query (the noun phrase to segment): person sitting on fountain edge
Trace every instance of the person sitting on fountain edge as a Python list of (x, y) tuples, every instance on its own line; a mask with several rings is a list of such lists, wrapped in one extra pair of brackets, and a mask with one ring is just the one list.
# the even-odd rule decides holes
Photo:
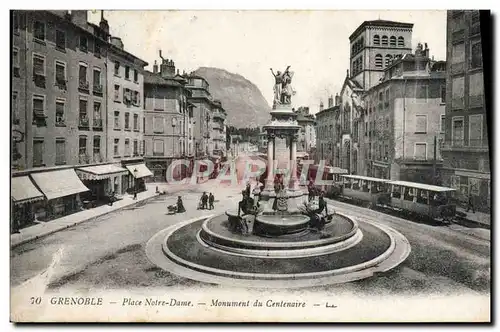
[[(324, 199), (324, 191), (321, 191), (319, 196), (318, 203), (318, 209), (314, 210), (313, 212), (314, 216), (314, 220), (310, 220), (313, 227), (319, 229), (317, 230), (322, 230), (324, 227), (326, 223), (328, 216), (328, 208), (325, 200)], [(324, 210), (325, 214), (323, 216), (323, 212)]]

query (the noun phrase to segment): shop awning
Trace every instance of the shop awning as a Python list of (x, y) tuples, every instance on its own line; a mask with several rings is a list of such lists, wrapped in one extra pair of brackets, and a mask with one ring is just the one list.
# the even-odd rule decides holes
[(73, 169), (62, 170), (39, 173), (35, 173), (31, 175), (34, 181), (48, 200), (67, 196), (89, 191), (89, 190), (81, 181)]
[(15, 204), (19, 204), (26, 203), (43, 200), (44, 198), (43, 194), (37, 189), (28, 176), (21, 176), (12, 178), (11, 183), (11, 197)]
[(128, 170), (119, 166), (110, 164), (106, 165), (90, 166), (77, 169), (76, 168), (76, 172), (80, 178), (80, 179), (85, 180), (100, 180), (109, 178), (113, 176), (124, 175), (128, 174)]
[(137, 164), (133, 165), (126, 165), (126, 167), (129, 171), (134, 177), (135, 178), (141, 178), (146, 177), (154, 175), (153, 174), (146, 166), (145, 164)]

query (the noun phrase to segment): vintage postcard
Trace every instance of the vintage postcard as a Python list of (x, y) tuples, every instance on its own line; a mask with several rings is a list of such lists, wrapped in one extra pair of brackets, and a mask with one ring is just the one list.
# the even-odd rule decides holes
[(10, 319), (14, 322), (491, 322), (491, 172), (490, 168), (491, 98), (491, 50), (490, 11), (471, 10), (365, 11), (315, 10), (309, 11), (191, 10), (147, 11), (95, 10), (11, 10), (11, 38)]

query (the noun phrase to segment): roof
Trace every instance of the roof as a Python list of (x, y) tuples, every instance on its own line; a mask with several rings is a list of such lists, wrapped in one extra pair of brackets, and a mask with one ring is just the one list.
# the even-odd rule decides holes
[(369, 177), (365, 176), (355, 175), (341, 175), (346, 178), (350, 178), (358, 180), (372, 181), (375, 182), (381, 182), (386, 183), (391, 181), (387, 179)]
[(171, 86), (178, 87), (183, 87), (184, 85), (180, 83), (176, 80), (167, 78), (163, 78), (160, 74), (156, 74), (149, 71), (145, 71), (144, 74), (144, 84), (161, 85)]
[(341, 106), (337, 105), (326, 109), (324, 109), (320, 111), (315, 114), (316, 118), (317, 120), (319, 115), (320, 116), (321, 116), (329, 112), (331, 112), (336, 111), (334, 110), (341, 108), (339, 107)]
[(430, 185), (419, 183), (410, 182), (404, 181), (391, 181), (391, 184), (401, 186), (414, 188), (426, 190), (436, 192), (441, 192), (454, 191), (457, 190), (453, 188)]
[(415, 25), (412, 23), (407, 23), (394, 21), (384, 20), (371, 20), (369, 21), (365, 21), (349, 36), (349, 40), (352, 41), (364, 28), (369, 26), (388, 27), (395, 27), (411, 29)]

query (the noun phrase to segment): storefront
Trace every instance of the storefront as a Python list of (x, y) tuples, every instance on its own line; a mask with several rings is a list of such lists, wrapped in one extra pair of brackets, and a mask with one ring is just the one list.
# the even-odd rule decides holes
[(61, 170), (30, 174), (33, 181), (40, 190), (46, 196), (46, 201), (34, 205), (34, 212), (38, 220), (49, 220), (73, 213), (82, 209), (80, 194), (89, 191), (79, 178), (73, 169)]
[(141, 192), (147, 190), (145, 183), (146, 179), (153, 176), (153, 173), (148, 169), (144, 163), (139, 164), (129, 165), (124, 166), (128, 169), (133, 180), (132, 184), (130, 188), (130, 192)]
[(85, 199), (88, 200), (100, 202), (104, 196), (110, 195), (112, 193), (119, 195), (124, 193), (120, 189), (120, 178), (125, 175), (128, 176), (129, 173), (127, 169), (113, 164), (109, 164), (107, 165), (89, 166), (76, 169), (76, 172), (85, 185), (90, 189), (90, 192), (85, 195)]
[(30, 224), (35, 220), (34, 207), (34, 203), (45, 200), (43, 194), (37, 189), (28, 176), (12, 177), (11, 184), (11, 201), (12, 205), (11, 226), (11, 231), (16, 231)]

